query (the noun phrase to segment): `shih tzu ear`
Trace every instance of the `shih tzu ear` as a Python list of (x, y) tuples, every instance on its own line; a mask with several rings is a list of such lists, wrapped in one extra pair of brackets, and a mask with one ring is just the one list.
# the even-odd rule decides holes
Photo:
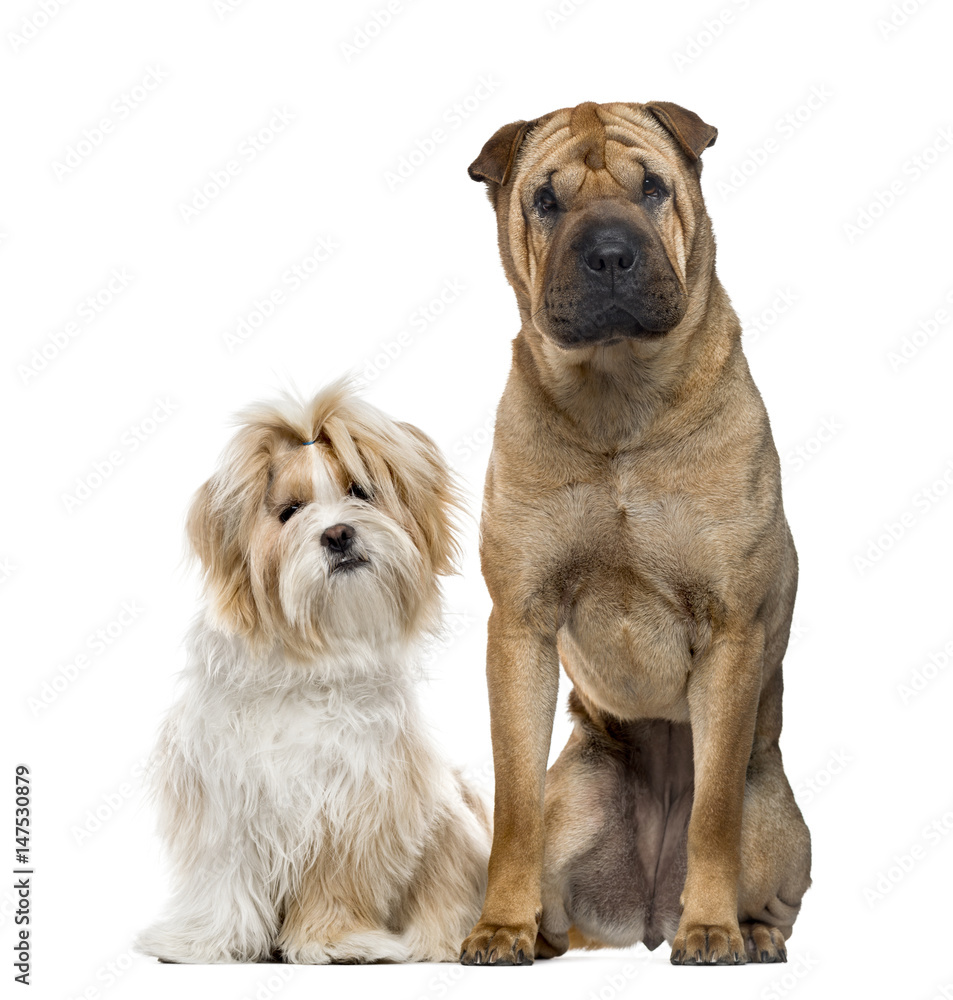
[(402, 508), (408, 520), (405, 526), (424, 560), (426, 573), (446, 575), (454, 572), (459, 549), (456, 537), (455, 514), (464, 507), (452, 474), (437, 446), (425, 433), (411, 424), (394, 422), (368, 407), (358, 409), (359, 404), (352, 404), (350, 432), (357, 430), (355, 419), (360, 413), (363, 425), (354, 437), (363, 466), (388, 510)]
[(252, 590), (248, 561), (248, 551), (254, 521), (268, 487), (272, 460), (271, 433), (260, 428), (245, 428), (231, 443), (218, 470), (195, 494), (187, 519), (187, 535), (192, 549), (202, 564), (208, 596), (223, 626), (229, 630), (242, 634), (250, 633), (260, 620)]
[(457, 560), (460, 554), (459, 543), (456, 537), (456, 515), (464, 508), (461, 495), (445, 459), (431, 438), (414, 425), (400, 422), (399, 426), (407, 435), (414, 454), (414, 461), (397, 463), (392, 469), (398, 493), (414, 520), (422, 538), (424, 548), (429, 555), (432, 571), (438, 574), (447, 575), (455, 572)]

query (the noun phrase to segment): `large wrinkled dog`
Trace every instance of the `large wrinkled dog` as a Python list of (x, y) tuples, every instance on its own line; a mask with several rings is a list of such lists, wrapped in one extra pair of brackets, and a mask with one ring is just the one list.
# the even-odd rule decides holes
[[(470, 168), (471, 178), (485, 182), (496, 213), (503, 264), (517, 296), (522, 324), (497, 422), (482, 523), (482, 567), (492, 599), (487, 666), (496, 775), (495, 831), (484, 912), (462, 949), (465, 964), (521, 964), (563, 953), (569, 944), (672, 944), (673, 964), (780, 962), (810, 876), (810, 838), (781, 765), (782, 662), (796, 593), (797, 560), (781, 501), (779, 464), (764, 407), (742, 354), (740, 324), (715, 273), (714, 240), (699, 186), (700, 156), (717, 131), (677, 104), (581, 104), (497, 130)], [(572, 683), (573, 736), (546, 776), (560, 658)]]

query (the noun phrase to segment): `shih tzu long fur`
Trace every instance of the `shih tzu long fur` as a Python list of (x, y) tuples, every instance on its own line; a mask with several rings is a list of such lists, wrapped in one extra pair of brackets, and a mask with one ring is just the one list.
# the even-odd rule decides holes
[(461, 941), (481, 912), (489, 847), (488, 811), (437, 752), (421, 718), (414, 689), (419, 642), (436, 625), (441, 604), (437, 576), (450, 571), (455, 551), (451, 514), (457, 500), (447, 467), (431, 440), (412, 425), (394, 422), (338, 382), (304, 405), (289, 398), (248, 410), (215, 475), (197, 492), (188, 519), (188, 538), (205, 571), (207, 606), (189, 633), (185, 689), (163, 727), (155, 770), (161, 834), (173, 862), (174, 892), (167, 917), (139, 937), (138, 949), (168, 961), (194, 963), (249, 962), (276, 957), (295, 963), (457, 960)]

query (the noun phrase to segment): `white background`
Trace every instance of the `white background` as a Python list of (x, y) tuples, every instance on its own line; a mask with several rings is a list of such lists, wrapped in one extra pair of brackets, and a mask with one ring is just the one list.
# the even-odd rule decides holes
[[(227, 1), (11, 0), (2, 10), (0, 267), (5, 357), (0, 375), (6, 457), (0, 601), (6, 626), (4, 865), (13, 868), (13, 764), (29, 763), (34, 783), (33, 995), (44, 998), (393, 996), (403, 998), (551, 995), (563, 997), (889, 995), (929, 999), (953, 982), (948, 946), (953, 799), (950, 789), (950, 518), (951, 208), (953, 204), (949, 51), (953, 13), (939, 2), (703, 2), (463, 3), (399, 0), (385, 26), (359, 32), (385, 4)], [(183, 512), (226, 441), (232, 412), (290, 380), (309, 392), (349, 369), (366, 374), (368, 399), (433, 434), (460, 473), (471, 500), (463, 574), (446, 586), (453, 639), (434, 661), (423, 697), (449, 755), (491, 788), (483, 645), (487, 601), (477, 565), (475, 526), (493, 411), (504, 384), (518, 312), (498, 262), (492, 212), (465, 169), (497, 126), (584, 101), (675, 100), (721, 130), (705, 159), (703, 186), (718, 238), (719, 273), (746, 327), (746, 353), (769, 410), (786, 473), (784, 498), (803, 567), (787, 675), (784, 759), (814, 838), (814, 877), (783, 966), (696, 970), (669, 967), (668, 950), (572, 955), (517, 972), (428, 967), (166, 967), (129, 953), (131, 939), (162, 906), (166, 877), (138, 777), (182, 664), (181, 637), (198, 601), (196, 578), (183, 564)], [(276, 289), (287, 294), (272, 316), (233, 350), (224, 336)], [(337, 247), (294, 291), (281, 276), (309, 256), (322, 238)], [(183, 208), (232, 159), (241, 170), (187, 221)], [(13, 895), (1, 889), (3, 976), (12, 981)], [(444, 137), (398, 184), (387, 178), (437, 128)], [(249, 159), (247, 142), (280, 113), (291, 120)], [(421, 313), (450, 280), (458, 289), (433, 323)], [(567, 735), (561, 708), (554, 750)], [(96, 465), (120, 457), (100, 482)], [(77, 505), (77, 479), (91, 490)]]

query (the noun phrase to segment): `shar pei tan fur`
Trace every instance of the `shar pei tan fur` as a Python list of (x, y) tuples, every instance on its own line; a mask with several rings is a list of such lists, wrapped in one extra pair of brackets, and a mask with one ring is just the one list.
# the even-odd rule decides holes
[[(489, 623), (487, 668), (496, 777), (495, 829), (484, 912), (461, 951), (467, 964), (522, 964), (581, 946), (670, 943), (675, 964), (733, 964), (780, 961), (810, 879), (810, 838), (781, 763), (782, 667), (795, 597), (798, 561), (782, 505), (779, 462), (765, 409), (742, 352), (740, 323), (716, 274), (714, 238), (700, 188), (700, 156), (718, 133), (693, 113), (668, 102), (581, 105), (499, 128), (470, 167), (471, 178), (485, 183), (497, 217), (500, 253), (521, 313), (511, 371), (499, 409), (485, 492), (480, 556), (493, 607)], [(547, 775), (560, 661), (572, 683), (573, 735)]]

